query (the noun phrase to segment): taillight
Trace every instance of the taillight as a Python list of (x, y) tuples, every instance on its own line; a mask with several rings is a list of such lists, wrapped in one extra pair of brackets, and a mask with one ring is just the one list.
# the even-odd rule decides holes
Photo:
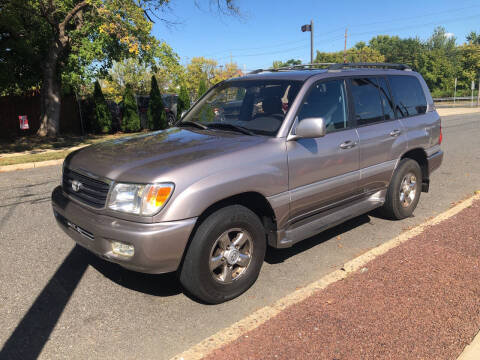
[(442, 128), (440, 124), (440, 132), (438, 141), (438, 145), (440, 145), (442, 142), (443, 139)]

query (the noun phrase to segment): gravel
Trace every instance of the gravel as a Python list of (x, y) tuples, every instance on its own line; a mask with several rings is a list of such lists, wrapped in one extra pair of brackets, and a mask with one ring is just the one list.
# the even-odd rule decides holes
[(367, 264), (364, 269), (291, 307), (253, 331), (209, 355), (206, 359), (339, 359), (455, 359), (476, 334), (480, 326), (480, 200), (452, 218), (429, 228), (423, 233)]

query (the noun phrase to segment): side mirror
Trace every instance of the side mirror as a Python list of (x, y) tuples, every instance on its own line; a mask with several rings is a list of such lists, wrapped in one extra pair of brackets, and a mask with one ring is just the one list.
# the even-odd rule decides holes
[(326, 132), (326, 127), (325, 122), (323, 118), (305, 118), (299, 122), (295, 129), (295, 133), (292, 139), (307, 138), (316, 138), (325, 136)]
[(183, 110), (185, 111), (182, 111), (180, 119), (181, 118), (182, 119), (185, 115), (187, 112), (187, 110)]

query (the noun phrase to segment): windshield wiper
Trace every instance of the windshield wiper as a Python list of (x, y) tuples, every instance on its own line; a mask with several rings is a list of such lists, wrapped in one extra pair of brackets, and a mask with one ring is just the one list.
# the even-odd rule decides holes
[(191, 126), (199, 128), (203, 130), (209, 129), (208, 128), (208, 127), (200, 123), (192, 121), (182, 121), (177, 124), (178, 128), (179, 127)]
[(248, 135), (253, 136), (254, 134), (253, 132), (244, 127), (228, 123), (210, 123), (212, 124), (208, 124), (208, 128), (214, 128), (221, 129), (230, 130), (242, 133)]

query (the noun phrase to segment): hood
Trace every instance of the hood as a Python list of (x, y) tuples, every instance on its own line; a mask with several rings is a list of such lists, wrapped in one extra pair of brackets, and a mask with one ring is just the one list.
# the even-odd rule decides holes
[[(155, 181), (164, 174), (176, 169), (199, 163), (206, 160), (250, 147), (265, 142), (268, 138), (260, 136), (250, 136), (223, 131), (203, 130), (198, 131), (182, 128), (171, 128), (166, 130), (116, 139), (92, 145), (74, 152), (67, 157), (65, 163), (69, 168), (83, 170), (90, 173), (116, 181), (147, 183)], [(203, 171), (208, 172), (208, 167)]]

